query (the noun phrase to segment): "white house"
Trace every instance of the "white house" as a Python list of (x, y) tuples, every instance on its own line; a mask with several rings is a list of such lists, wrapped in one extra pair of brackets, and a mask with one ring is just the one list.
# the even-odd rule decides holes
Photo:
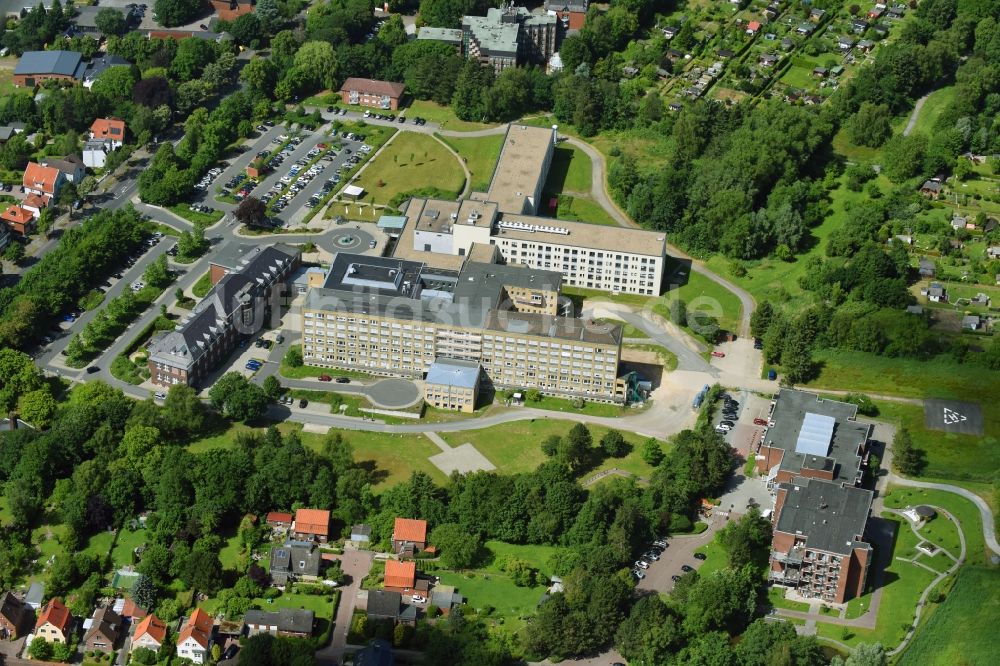
[(176, 646), (177, 655), (182, 658), (189, 659), (196, 664), (204, 664), (208, 659), (214, 622), (206, 612), (199, 608), (193, 612), (179, 633)]
[(108, 155), (113, 149), (110, 141), (104, 140), (90, 140), (85, 143), (83, 151), (83, 161), (86, 166), (92, 168), (101, 168), (105, 167)]

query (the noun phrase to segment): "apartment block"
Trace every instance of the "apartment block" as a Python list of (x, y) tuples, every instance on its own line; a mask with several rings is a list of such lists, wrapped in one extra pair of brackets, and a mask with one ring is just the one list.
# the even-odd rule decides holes
[(873, 499), (873, 492), (860, 487), (868, 455), (871, 426), (856, 421), (857, 406), (802, 391), (783, 389), (776, 397), (769, 422), (756, 457), (757, 470), (766, 476), (768, 486), (775, 495), (770, 577), (774, 583), (794, 588), (802, 595), (836, 603), (843, 603), (863, 593), (874, 553), (864, 535)]
[(434, 362), (428, 370), (424, 383), (424, 399), (427, 404), (437, 408), (472, 413), (475, 409), (479, 391), (481, 372), (480, 364), (475, 361), (462, 361), (454, 359), (439, 359)]
[(195, 385), (231, 353), (241, 335), (257, 330), (263, 325), (269, 310), (289, 276), (300, 264), (301, 253), (297, 248), (281, 244), (225, 250), (219, 256), (240, 256), (240, 262), (227, 271), (221, 270), (213, 288), (195, 307), (191, 317), (151, 344), (148, 364), (152, 383), (163, 386), (178, 384)]
[[(522, 7), (507, 6), (502, 8), (490, 8), (485, 16), (463, 16), (462, 21), (462, 52), (466, 57), (476, 59), (485, 66), (492, 67), (498, 74), (504, 69), (522, 64), (544, 64), (556, 50), (558, 31), (558, 18), (554, 15), (534, 15)], [(425, 40), (450, 36), (437, 32), (420, 35)]]
[(335, 256), (323, 287), (309, 289), (302, 310), (302, 333), (304, 362), (314, 366), (360, 370), (381, 375), (423, 378), (435, 364), (457, 361), (477, 365), (482, 368), (482, 382), (495, 388), (537, 388), (544, 393), (609, 402), (624, 401), (624, 386), (617, 378), (622, 328), (559, 315), (559, 291), (563, 277), (557, 272), (467, 261), (457, 270), (436, 268), (414, 261), (340, 253)]
[(598, 290), (656, 296), (661, 293), (666, 257), (666, 238), (662, 232), (617, 228), (539, 217), (537, 213), (550, 166), (557, 137), (556, 129), (510, 125), (488, 191), (472, 193), (470, 198), (460, 202), (418, 198), (410, 199), (405, 212), (407, 223), (400, 235), (394, 254), (397, 258), (428, 263), (437, 267), (456, 270), (477, 250), (485, 257), (491, 245), (506, 263), (559, 272), (567, 285)]

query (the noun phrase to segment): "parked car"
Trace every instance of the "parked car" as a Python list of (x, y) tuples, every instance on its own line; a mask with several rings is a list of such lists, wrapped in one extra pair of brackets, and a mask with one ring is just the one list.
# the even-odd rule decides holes
[(727, 433), (731, 430), (731, 426), (719, 424), (715, 429), (716, 433), (723, 434)]
[(681, 570), (685, 572), (686, 573), (690, 572), (694, 570), (691, 566), (684, 564), (686, 565), (682, 565)]
[(308, 404), (308, 400), (303, 398), (299, 400), (299, 407), (301, 408), (305, 408)]
[(318, 377), (318, 380), (322, 382), (328, 382), (332, 381), (332, 377), (329, 375), (323, 374)]
[(727, 426), (731, 428), (735, 426), (735, 422), (734, 422), (730, 420), (722, 420), (719, 425), (722, 426)]
[(671, 576), (672, 581), (676, 582), (680, 580), (681, 578), (681, 576), (676, 574)]
[(418, 594), (414, 594), (413, 596), (412, 594), (412, 599), (413, 603), (419, 603), (417, 604), (425, 603), (427, 602), (427, 598), (423, 596)]
[(163, 392), (156, 392), (154, 395), (155, 398), (160, 400), (164, 400), (166, 398), (166, 394)]
[(755, 425), (759, 425), (766, 426), (768, 423), (766, 419), (760, 418), (755, 418), (754, 417), (753, 422)]
[(724, 358), (725, 356), (725, 352), (714, 351), (710, 354), (714, 357), (720, 358)]
[(695, 553), (694, 556), (695, 559), (701, 560), (703, 561), (707, 559), (707, 558), (706, 554), (702, 553)]
[(349, 383), (350, 381), (349, 377), (340, 376), (335, 379), (336, 383), (345, 384)]
[(97, 373), (101, 369), (97, 366), (90, 366), (86, 368), (86, 373), (91, 374)]
[(649, 565), (648, 563), (642, 560), (637, 560), (634, 564), (635, 567), (643, 569), (648, 569)]
[(644, 557), (648, 559), (653, 561), (657, 561), (660, 559), (659, 554), (653, 551), (649, 551), (644, 553)]
[(635, 578), (639, 580), (644, 579), (645, 575), (641, 570), (637, 569), (633, 569), (632, 574)]

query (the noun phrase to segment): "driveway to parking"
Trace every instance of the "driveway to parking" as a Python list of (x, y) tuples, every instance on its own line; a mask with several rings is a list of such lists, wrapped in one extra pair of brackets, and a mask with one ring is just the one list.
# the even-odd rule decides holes
[(282, 124), (277, 124), (273, 127), (268, 128), (266, 132), (261, 133), (254, 139), (244, 144), (246, 150), (231, 160), (230, 165), (212, 183), (206, 192), (214, 198), (214, 186), (223, 185), (231, 178), (237, 175), (244, 174), (247, 166), (256, 159), (256, 154), (266, 149), (270, 151), (277, 145), (270, 142), (280, 135), (288, 131)]
[(644, 571), (645, 577), (638, 582), (636, 590), (649, 592), (668, 593), (674, 588), (674, 582), (671, 576), (684, 574), (680, 567), (687, 565), (697, 569), (703, 564), (703, 560), (698, 560), (693, 557), (695, 550), (713, 540), (716, 532), (726, 524), (726, 519), (721, 517), (715, 517), (706, 531), (700, 534), (688, 536), (682, 535), (672, 536), (667, 539), (668, 546), (660, 556), (660, 560), (652, 562), (648, 569)]
[(351, 618), (356, 604), (357, 595), (362, 580), (370, 570), (374, 554), (370, 551), (356, 550), (348, 550), (340, 558), (341, 567), (350, 582), (341, 589), (341, 596), (334, 621), (335, 623), (330, 644), (319, 650), (316, 654), (317, 663), (327, 665), (339, 664), (344, 652)]

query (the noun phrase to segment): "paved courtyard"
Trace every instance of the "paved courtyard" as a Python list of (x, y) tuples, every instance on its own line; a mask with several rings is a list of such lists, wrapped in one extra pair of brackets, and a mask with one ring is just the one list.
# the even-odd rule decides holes
[(494, 465), (469, 442), (453, 448), (439, 436), (432, 432), (423, 433), (438, 446), (442, 452), (430, 457), (429, 460), (445, 474), (449, 475), (455, 471), (463, 474), (478, 471), (488, 471), (496, 469)]

